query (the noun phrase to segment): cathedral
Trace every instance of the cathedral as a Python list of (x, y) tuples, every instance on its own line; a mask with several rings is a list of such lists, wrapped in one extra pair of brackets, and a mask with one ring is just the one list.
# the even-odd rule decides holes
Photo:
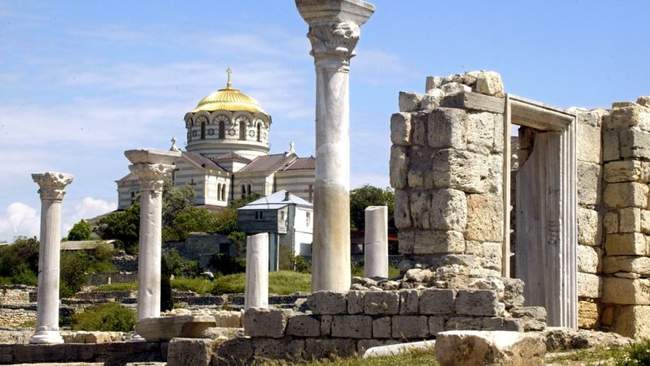
[[(273, 154), (269, 154), (269, 137), (272, 118), (266, 113), (255, 99), (232, 87), (230, 68), (228, 71), (228, 80), (225, 88), (216, 91), (203, 98), (193, 110), (187, 113), (184, 118), (187, 131), (187, 147), (175, 164), (176, 168), (171, 177), (174, 186), (188, 185), (194, 188), (196, 205), (211, 208), (225, 207), (232, 200), (256, 194), (266, 196), (277, 191), (285, 190), (310, 202), (313, 198), (313, 185), (315, 173), (315, 157), (298, 157), (291, 142), (288, 151)], [(118, 200), (118, 209), (125, 209), (133, 203), (139, 192), (138, 180), (132, 173), (117, 180)], [(172, 150), (180, 151), (172, 138)]]

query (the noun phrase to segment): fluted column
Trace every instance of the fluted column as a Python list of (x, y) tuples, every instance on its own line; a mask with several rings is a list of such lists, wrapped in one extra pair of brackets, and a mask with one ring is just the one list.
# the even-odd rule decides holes
[(312, 250), (312, 290), (348, 291), (351, 283), (349, 194), (350, 178), (349, 107), (349, 63), (360, 35), (360, 27), (374, 13), (374, 6), (364, 1), (356, 0), (296, 0), (296, 4), (301, 15), (309, 25), (308, 37), (312, 46), (311, 54), (314, 58), (316, 73), (316, 161), (314, 193), (314, 240)]
[(73, 179), (72, 175), (55, 172), (46, 172), (41, 174), (32, 174), (33, 181), (38, 184), (41, 201), (41, 218), (38, 275), (37, 304), (37, 321), (35, 334), (30, 338), (30, 343), (47, 344), (61, 344), (63, 340), (59, 332), (59, 299), (60, 265), (61, 227), (61, 208), (66, 186), (71, 183)]
[(246, 266), (245, 303), (245, 309), (256, 307), (268, 308), (268, 302), (269, 251), (269, 236), (267, 232), (253, 235), (247, 237)]
[(138, 301), (137, 306), (138, 320), (160, 316), (161, 288), (162, 218), (162, 195), (164, 180), (173, 170), (175, 159), (180, 156), (180, 152), (170, 151), (130, 150), (125, 152), (126, 157), (134, 164), (129, 166), (130, 171), (139, 179), (140, 191), (140, 216), (138, 266)]
[(365, 277), (374, 278), (388, 278), (388, 210), (387, 206), (370, 206), (365, 209), (364, 252), (364, 273)]

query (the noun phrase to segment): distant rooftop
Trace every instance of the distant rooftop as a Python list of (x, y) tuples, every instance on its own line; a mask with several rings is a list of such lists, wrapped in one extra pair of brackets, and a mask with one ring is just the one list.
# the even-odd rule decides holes
[(286, 190), (281, 190), (272, 194), (249, 203), (245, 206), (238, 209), (241, 210), (252, 210), (275, 209), (279, 209), (291, 204), (303, 207), (314, 207), (311, 203), (297, 196), (287, 192)]

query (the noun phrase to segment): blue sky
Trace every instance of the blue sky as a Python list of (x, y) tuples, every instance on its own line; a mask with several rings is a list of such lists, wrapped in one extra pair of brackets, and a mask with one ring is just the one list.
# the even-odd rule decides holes
[[(0, 241), (38, 232), (39, 201), (29, 173), (55, 169), (76, 175), (64, 202), (64, 230), (81, 217), (93, 216), (116, 207), (115, 181), (128, 171), (123, 150), (140, 147), (168, 148), (172, 135), (184, 144), (183, 116), (204, 96), (225, 84), (225, 67), (232, 66), (234, 86), (256, 98), (273, 117), (271, 135), (272, 152), (284, 151), (293, 140), (300, 155), (313, 154), (314, 74), (305, 25), (291, 0), (187, 1), (139, 1), (133, 2), (0, 0), (0, 229)], [(389, 116), (396, 111), (399, 90), (423, 91), (426, 75), (441, 75), (479, 69), (499, 70), (508, 91), (558, 106), (608, 107), (613, 101), (632, 100), (650, 92), (649, 55), (647, 16), (650, 12), (650, 2), (640, 0), (614, 1), (489, 1), (375, 0), (376, 12), (364, 28), (351, 69), (352, 186), (368, 183), (384, 186), (388, 184)]]

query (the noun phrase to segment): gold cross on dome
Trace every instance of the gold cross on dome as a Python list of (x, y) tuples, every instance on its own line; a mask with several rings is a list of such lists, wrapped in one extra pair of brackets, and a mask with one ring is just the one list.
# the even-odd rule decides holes
[(227, 75), (227, 88), (231, 88), (232, 84), (231, 81), (232, 71), (230, 67), (228, 67), (226, 71)]

